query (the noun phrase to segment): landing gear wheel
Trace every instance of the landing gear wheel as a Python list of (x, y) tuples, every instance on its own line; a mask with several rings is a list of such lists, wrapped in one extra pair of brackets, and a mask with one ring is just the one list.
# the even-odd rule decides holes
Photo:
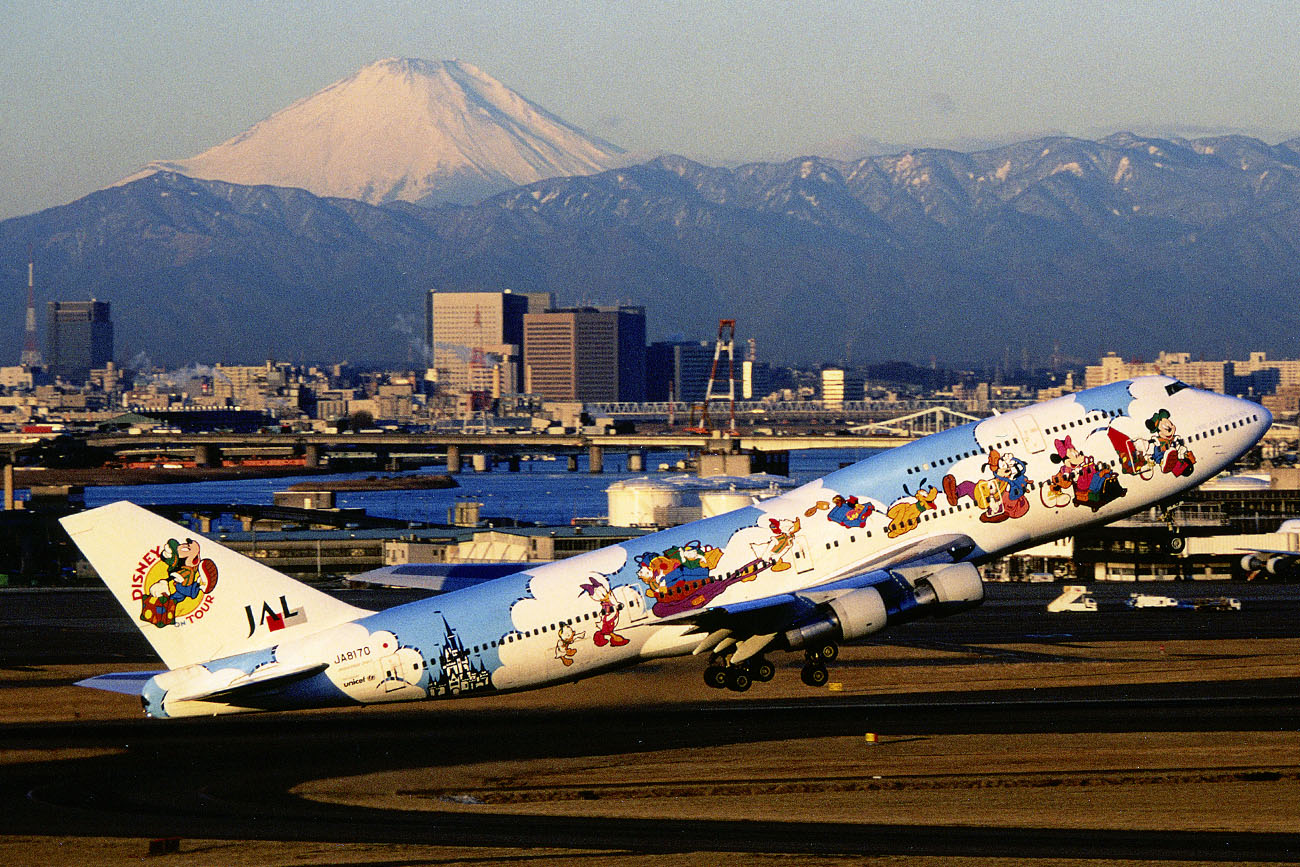
[(733, 667), (726, 670), (725, 679), (725, 684), (727, 688), (737, 692), (743, 692), (749, 689), (752, 683), (752, 680), (749, 674), (744, 668), (738, 667)]
[(807, 685), (813, 687), (820, 687), (825, 686), (829, 678), (829, 672), (825, 665), (819, 662), (810, 662), (801, 669), (801, 680)]
[(720, 689), (727, 686), (727, 673), (726, 669), (718, 665), (709, 665), (704, 672), (704, 678), (705, 682), (708, 686), (716, 689)]
[(816, 644), (808, 648), (805, 652), (806, 659), (810, 662), (832, 662), (838, 657), (839, 651), (839, 647), (834, 641), (824, 641)]
[(775, 674), (775, 665), (766, 659), (760, 659), (750, 663), (750, 672), (753, 680), (762, 683), (766, 683), (771, 681)]
[(1185, 548), (1186, 544), (1185, 538), (1179, 535), (1173, 535), (1167, 540), (1166, 547), (1169, 553), (1177, 554), (1182, 553)]

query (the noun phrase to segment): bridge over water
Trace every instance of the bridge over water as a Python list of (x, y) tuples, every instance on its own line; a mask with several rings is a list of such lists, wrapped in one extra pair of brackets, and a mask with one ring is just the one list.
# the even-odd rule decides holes
[(724, 436), (692, 434), (632, 434), (582, 435), (431, 433), (386, 432), (333, 434), (170, 434), (98, 435), (88, 438), (89, 445), (114, 451), (121, 459), (160, 457), (177, 460), (192, 460), (199, 466), (218, 466), (224, 456), (303, 457), (307, 467), (320, 466), (324, 458), (372, 454), (381, 464), (398, 455), (444, 456), (449, 472), (458, 472), (465, 457), (484, 454), (515, 462), (523, 455), (550, 454), (574, 458), (585, 451), (592, 472), (601, 472), (605, 452), (627, 453), (631, 471), (642, 469), (644, 452), (673, 451), (769, 454), (809, 449), (884, 449), (912, 441), (915, 436), (862, 433), (825, 435), (792, 434)]

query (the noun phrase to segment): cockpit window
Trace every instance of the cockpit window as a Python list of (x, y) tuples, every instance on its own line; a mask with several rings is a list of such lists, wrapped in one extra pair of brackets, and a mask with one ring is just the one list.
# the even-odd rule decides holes
[(1180, 391), (1189, 388), (1189, 385), (1181, 381), (1176, 381), (1166, 386), (1167, 394), (1171, 396)]

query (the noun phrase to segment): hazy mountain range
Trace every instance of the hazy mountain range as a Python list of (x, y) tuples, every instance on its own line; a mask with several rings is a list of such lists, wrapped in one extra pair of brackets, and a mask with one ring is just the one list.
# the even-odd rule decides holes
[[(976, 152), (918, 150), (851, 161), (812, 158), (716, 169), (673, 156), (601, 171), (623, 157), (462, 64), (385, 61), (279, 113), (241, 136), (194, 158), (152, 171), (68, 205), (0, 223), (0, 274), (15, 291), (0, 316), (19, 353), (27, 244), (35, 247), (40, 298), (105, 298), (113, 303), (120, 357), (144, 351), (156, 362), (290, 360), (417, 361), (423, 293), (431, 288), (553, 290), (562, 302), (645, 303), (652, 335), (710, 336), (719, 317), (736, 318), (742, 336), (756, 336), (763, 358), (785, 361), (900, 358), (944, 360), (1043, 357), (1054, 348), (1090, 359), (1106, 348), (1150, 356), (1163, 347), (1223, 358), (1257, 348), (1294, 355), (1300, 263), (1300, 139), (1273, 146), (1244, 136), (1164, 140), (1122, 134), (1095, 141), (1054, 136)], [(413, 102), (412, 153), (404, 163), (380, 143), (405, 141), (402, 124), (370, 140), (363, 135), (391, 121)], [(508, 183), (513, 186), (474, 204), (417, 206), (472, 188)], [(466, 129), (490, 116), (502, 132), (436, 138), (430, 129)]]

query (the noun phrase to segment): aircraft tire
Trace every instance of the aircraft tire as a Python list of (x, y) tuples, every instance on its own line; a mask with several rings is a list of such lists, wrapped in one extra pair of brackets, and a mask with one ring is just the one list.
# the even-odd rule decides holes
[(753, 680), (762, 683), (770, 682), (774, 678), (775, 672), (775, 665), (766, 659), (759, 659), (750, 664), (750, 670)]
[(1180, 535), (1172, 535), (1168, 540), (1166, 544), (1167, 552), (1176, 554), (1180, 553), (1185, 549), (1186, 543), (1185, 538)]
[(805, 654), (809, 662), (832, 662), (838, 657), (839, 651), (839, 645), (832, 641), (820, 641), (808, 649)]
[(704, 678), (705, 682), (708, 686), (716, 689), (720, 689), (727, 686), (727, 672), (724, 667), (716, 665), (709, 665), (704, 672)]
[(810, 662), (804, 666), (801, 672), (801, 679), (804, 684), (813, 687), (823, 687), (828, 682), (829, 676), (829, 672), (825, 665), (819, 662)]
[(738, 667), (733, 667), (726, 670), (726, 687), (732, 691), (743, 692), (749, 689), (752, 684), (752, 680), (750, 674), (744, 668)]

